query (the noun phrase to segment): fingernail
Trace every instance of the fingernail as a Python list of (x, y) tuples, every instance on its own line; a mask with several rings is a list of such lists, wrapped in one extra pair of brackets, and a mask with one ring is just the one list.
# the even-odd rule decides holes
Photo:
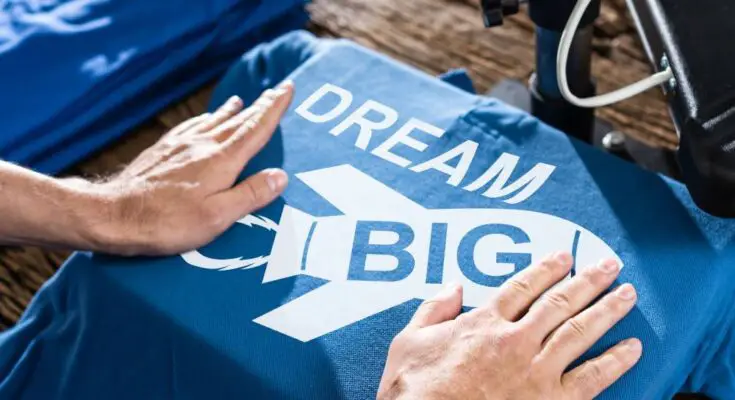
[(286, 90), (294, 85), (293, 81), (289, 79), (282, 81), (277, 87), (277, 88)]
[(554, 258), (559, 262), (565, 265), (568, 265), (572, 263), (572, 258), (571, 254), (564, 252), (558, 252), (560, 253), (556, 253)]
[(280, 192), (286, 184), (287, 179), (284, 172), (280, 170), (273, 170), (268, 174), (267, 179), (267, 183), (269, 187), (272, 192)]
[(242, 99), (239, 96), (235, 95), (228, 99), (227, 104), (230, 105), (234, 106), (238, 105), (242, 103)]
[(276, 95), (279, 97), (285, 95), (290, 89), (293, 85), (293, 81), (287, 80), (278, 85), (276, 89)]
[(601, 270), (606, 273), (609, 274), (615, 273), (619, 270), (619, 266), (616, 260), (604, 260), (598, 265), (600, 269)]
[(617, 289), (616, 293), (618, 297), (624, 300), (628, 301), (632, 300), (636, 297), (636, 293), (634, 287), (630, 284), (624, 284)]
[(450, 298), (459, 290), (460, 286), (459, 284), (453, 282), (444, 286), (442, 289), (436, 296), (437, 299), (445, 299)]
[(637, 359), (638, 355), (642, 352), (642, 345), (639, 339), (630, 338), (622, 342), (622, 345), (626, 352), (626, 357), (628, 357), (631, 361)]

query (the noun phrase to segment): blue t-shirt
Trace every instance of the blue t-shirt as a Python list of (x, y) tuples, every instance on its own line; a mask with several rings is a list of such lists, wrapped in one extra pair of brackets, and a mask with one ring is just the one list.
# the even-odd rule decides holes
[(0, 335), (0, 399), (73, 398), (370, 398), (375, 396), (390, 341), (410, 319), (421, 300), (433, 295), (449, 280), (465, 285), (465, 306), (472, 307), (487, 299), (509, 277), (552, 251), (571, 250), (576, 256), (575, 272), (603, 258), (616, 257), (624, 264), (619, 282), (632, 282), (640, 292), (637, 307), (581, 359), (589, 359), (626, 337), (639, 337), (645, 352), (639, 364), (600, 397), (606, 399), (662, 399), (681, 391), (703, 392), (715, 398), (734, 398), (732, 310), (735, 269), (731, 264), (735, 223), (711, 217), (696, 209), (683, 186), (597, 151), (500, 102), (474, 95), (346, 41), (318, 41), (301, 32), (257, 48), (233, 67), (215, 93), (213, 107), (235, 92), (250, 101), (263, 89), (288, 76), (296, 82), (296, 96), (274, 139), (248, 166), (243, 176), (266, 167), (281, 166), (291, 175), (291, 183), (280, 200), (241, 221), (205, 248), (172, 257), (131, 259), (76, 253), (36, 296), (17, 326)]
[(32, 1), (4, 1), (0, 7), (0, 106), (3, 117), (3, 134), (0, 140), (0, 157), (48, 173), (57, 173), (117, 138), (168, 104), (223, 72), (241, 53), (258, 42), (303, 26), (306, 20), (302, 0), (267, 2), (251, 0), (222, 0), (193, 2), (155, 1), (70, 0)]

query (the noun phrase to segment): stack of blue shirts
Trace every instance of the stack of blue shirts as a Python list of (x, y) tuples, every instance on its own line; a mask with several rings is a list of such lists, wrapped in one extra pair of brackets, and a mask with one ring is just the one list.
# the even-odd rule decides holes
[(101, 0), (8, 0), (0, 3), (0, 112), (3, 128), (0, 137), (0, 158), (48, 173), (58, 173), (101, 148), (165, 107), (218, 75), (246, 49), (258, 43), (303, 26), (308, 18), (303, 7), (306, 0), (293, 0), (273, 2), (250, 0), (216, 0), (181, 2), (169, 0), (156, 1), (136, 0), (123, 1)]

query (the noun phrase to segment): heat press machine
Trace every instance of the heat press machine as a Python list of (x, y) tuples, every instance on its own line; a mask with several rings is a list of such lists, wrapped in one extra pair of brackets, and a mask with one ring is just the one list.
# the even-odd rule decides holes
[[(600, 12), (600, 0), (481, 0), (483, 15), (486, 27), (502, 26), (504, 17), (517, 13), (521, 3), (528, 3), (529, 16), (536, 26), (536, 70), (527, 85), (512, 81), (504, 81), (491, 91), (490, 95), (527, 110), (546, 123), (572, 136), (634, 162), (646, 168), (682, 180), (699, 208), (718, 217), (735, 217), (735, 57), (727, 46), (735, 37), (735, 3), (721, 0), (682, 1), (676, 0), (626, 0), (654, 72), (650, 77), (611, 93), (597, 95), (591, 68), (593, 25)], [(594, 110), (633, 96), (654, 87), (663, 89), (679, 138), (679, 147), (675, 152), (651, 148), (612, 130), (609, 124), (595, 119)]]

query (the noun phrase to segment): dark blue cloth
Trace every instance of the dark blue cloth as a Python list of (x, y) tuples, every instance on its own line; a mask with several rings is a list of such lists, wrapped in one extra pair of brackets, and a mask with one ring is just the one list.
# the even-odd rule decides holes
[(474, 87), (474, 84), (470, 77), (465, 69), (452, 69), (440, 75), (438, 78), (470, 93), (475, 94), (477, 93)]
[(250, 0), (221, 0), (200, 2), (142, 1), (114, 2), (103, 0), (66, 0), (45, 2), (17, 1), (5, 2), (0, 10), (0, 44), (0, 107), (3, 111), (4, 132), (0, 140), (0, 157), (48, 173), (57, 173), (109, 143), (174, 101), (222, 73), (239, 54), (261, 41), (271, 39), (287, 31), (303, 27), (307, 19), (303, 6), (304, 0), (265, 2)]
[(229, 71), (212, 99), (212, 109), (234, 93), (249, 100), (286, 78), (294, 79), (297, 90), (293, 104), (272, 141), (248, 166), (243, 176), (270, 166), (282, 166), (292, 178), (285, 195), (271, 206), (245, 218), (207, 247), (177, 257), (128, 259), (76, 253), (38, 293), (16, 327), (0, 335), (0, 398), (24, 399), (151, 398), (374, 398), (390, 340), (403, 328), (422, 299), (431, 296), (447, 281), (459, 281), (465, 285), (465, 306), (471, 307), (490, 298), (498, 284), (551, 251), (569, 249), (577, 256), (576, 272), (603, 257), (618, 257), (624, 264), (619, 281), (635, 283), (639, 294), (638, 306), (581, 360), (592, 358), (623, 338), (640, 337), (645, 355), (634, 369), (600, 397), (604, 399), (662, 399), (681, 391), (704, 392), (716, 398), (735, 398), (732, 370), (735, 270), (732, 266), (734, 222), (713, 218), (696, 209), (683, 186), (581, 144), (520, 111), (494, 100), (476, 96), (346, 41), (318, 41), (301, 32), (255, 48)]

